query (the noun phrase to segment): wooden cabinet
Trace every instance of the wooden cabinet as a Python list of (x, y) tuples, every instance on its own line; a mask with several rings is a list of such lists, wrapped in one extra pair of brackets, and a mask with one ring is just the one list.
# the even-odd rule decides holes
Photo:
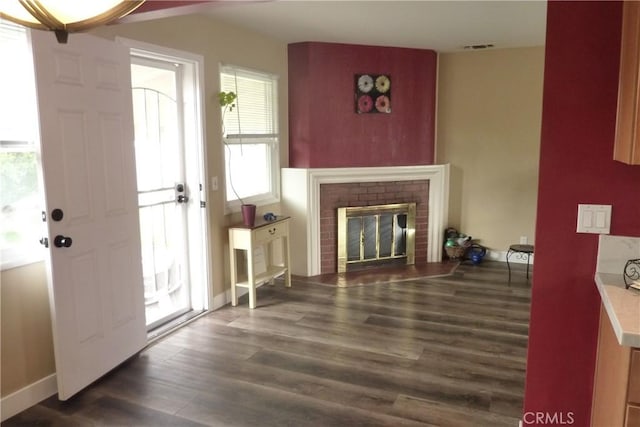
[(625, 427), (640, 427), (640, 349), (633, 349), (631, 352), (631, 363), (629, 373), (629, 380), (627, 398), (627, 407), (625, 421)]
[(593, 398), (591, 427), (640, 427), (640, 349), (620, 346), (611, 325), (607, 313), (601, 305), (600, 322)]
[(631, 363), (629, 383), (628, 390), (628, 400), (636, 404), (640, 405), (640, 349), (633, 349), (631, 356)]
[[(237, 306), (237, 299), (236, 286), (249, 289), (249, 306), (252, 310), (256, 305), (256, 286), (262, 282), (271, 281), (276, 277), (284, 274), (285, 286), (290, 287), (291, 283), (289, 237), (289, 217), (279, 217), (274, 221), (266, 221), (258, 220), (254, 228), (240, 225), (229, 228), (230, 267), (231, 279), (231, 291), (232, 305)], [(247, 281), (238, 281), (238, 273), (236, 255), (236, 250), (244, 250), (246, 254), (246, 260)], [(272, 251), (273, 243), (278, 240), (282, 241), (282, 262), (277, 265), (273, 263), (273, 255)], [(259, 247), (266, 247), (267, 253), (261, 253), (264, 257), (262, 264), (265, 269), (256, 270), (256, 254)]]
[(640, 37), (640, 2), (634, 1), (623, 1), (623, 17), (618, 95), (618, 105), (614, 155), (614, 159), (627, 164), (640, 165)]
[(628, 405), (627, 410), (625, 427), (636, 427), (640, 426), (640, 406), (632, 405)]

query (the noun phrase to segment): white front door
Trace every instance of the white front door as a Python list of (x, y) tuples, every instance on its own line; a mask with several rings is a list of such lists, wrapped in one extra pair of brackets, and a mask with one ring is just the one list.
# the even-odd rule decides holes
[(58, 44), (50, 32), (32, 31), (32, 39), (40, 124), (40, 134), (49, 247), (48, 256), (50, 300), (59, 398), (65, 400), (142, 349), (147, 342), (145, 322), (139, 222), (137, 200), (129, 50), (115, 43), (87, 35), (72, 34), (67, 44)]

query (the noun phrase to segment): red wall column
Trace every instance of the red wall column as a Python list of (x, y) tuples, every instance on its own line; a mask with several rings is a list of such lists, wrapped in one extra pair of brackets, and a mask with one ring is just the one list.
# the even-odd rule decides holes
[(579, 2), (550, 1), (548, 5), (542, 126), (534, 276), (532, 288), (532, 302), (525, 396), (525, 421), (535, 420), (534, 413), (558, 414), (556, 422), (543, 425), (566, 425), (571, 417), (575, 426), (589, 426), (594, 372), (600, 298), (594, 283), (598, 239), (596, 235), (575, 233), (578, 203), (613, 204), (611, 234), (640, 236), (640, 167), (621, 164), (612, 160), (615, 128), (621, 21), (621, 3), (605, 1)]

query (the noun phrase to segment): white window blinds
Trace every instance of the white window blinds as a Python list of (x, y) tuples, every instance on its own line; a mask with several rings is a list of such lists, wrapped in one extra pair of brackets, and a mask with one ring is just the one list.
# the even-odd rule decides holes
[(275, 99), (277, 91), (277, 80), (275, 76), (230, 66), (221, 66), (221, 90), (225, 92), (233, 92), (237, 94), (236, 105), (231, 112), (228, 108), (224, 113), (223, 121), (225, 138), (227, 143), (246, 142), (251, 139), (276, 138), (278, 133), (276, 120), (277, 114), (275, 110), (277, 103)]

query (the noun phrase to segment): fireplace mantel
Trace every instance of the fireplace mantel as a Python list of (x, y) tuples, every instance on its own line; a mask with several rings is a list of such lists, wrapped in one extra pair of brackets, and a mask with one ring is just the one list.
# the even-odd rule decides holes
[(282, 208), (284, 214), (291, 216), (290, 246), (291, 250), (291, 266), (293, 275), (311, 276), (320, 274), (321, 259), (320, 252), (320, 185), (325, 184), (422, 180), (429, 180), (428, 245), (427, 262), (439, 262), (442, 258), (443, 237), (447, 219), (449, 191), (449, 165), (374, 167), (342, 168), (282, 168)]

